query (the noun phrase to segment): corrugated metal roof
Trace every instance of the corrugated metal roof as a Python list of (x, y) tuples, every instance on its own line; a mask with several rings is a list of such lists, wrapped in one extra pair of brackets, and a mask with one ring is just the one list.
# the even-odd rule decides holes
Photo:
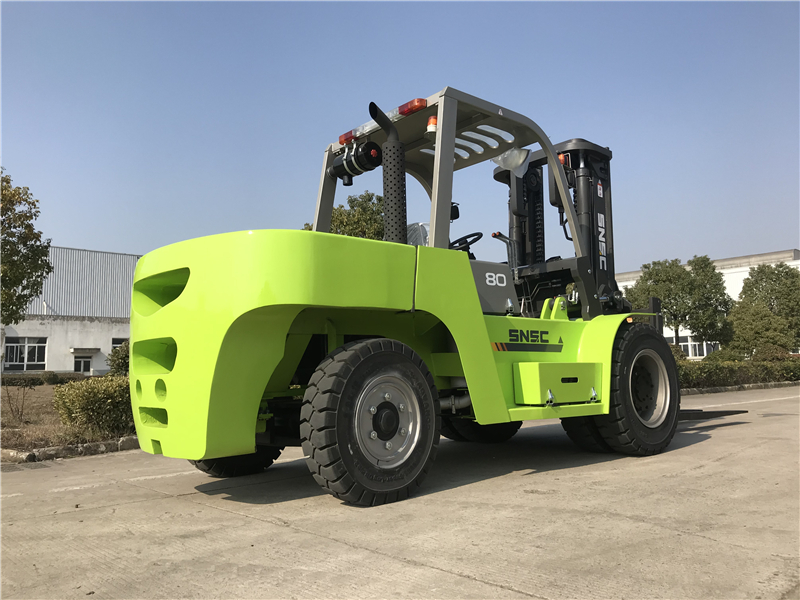
[(130, 317), (131, 289), (135, 267), (140, 256), (51, 246), (49, 257), (54, 270), (44, 282), (42, 294), (29, 303), (27, 313), (31, 315), (49, 315), (95, 317)]

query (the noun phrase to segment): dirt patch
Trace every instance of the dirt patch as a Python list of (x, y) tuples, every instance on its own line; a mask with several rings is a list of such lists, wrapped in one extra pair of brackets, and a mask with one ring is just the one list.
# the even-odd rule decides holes
[(16, 418), (20, 410), (11, 411), (12, 406), (19, 407), (21, 403), (21, 388), (3, 386), (0, 395), (0, 447), (7, 449), (22, 450), (79, 443), (102, 441), (99, 435), (92, 432), (77, 431), (62, 424), (59, 416), (53, 406), (53, 385), (40, 385), (26, 392), (24, 406), (22, 410), (22, 419)]

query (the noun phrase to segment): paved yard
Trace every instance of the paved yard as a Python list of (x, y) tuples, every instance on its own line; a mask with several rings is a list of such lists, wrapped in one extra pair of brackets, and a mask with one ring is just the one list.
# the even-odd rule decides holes
[(684, 397), (683, 408), (744, 409), (749, 413), (711, 420), (682, 422), (669, 452), (655, 457), (638, 458), (584, 454), (573, 447), (557, 423), (547, 422), (525, 427), (511, 442), (493, 447), (442, 441), (438, 458), (421, 494), (401, 503), (371, 508), (350, 507), (321, 492), (308, 473), (299, 449), (288, 449), (277, 464), (261, 475), (231, 480), (214, 480), (193, 469), (186, 461), (156, 457), (137, 451), (2, 468), (2, 598), (232, 598), (713, 598), (798, 598), (800, 503), (799, 388), (778, 389)]

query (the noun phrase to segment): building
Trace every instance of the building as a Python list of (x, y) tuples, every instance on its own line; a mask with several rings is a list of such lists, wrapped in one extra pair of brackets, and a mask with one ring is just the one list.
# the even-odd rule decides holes
[[(728, 295), (736, 301), (743, 286), (744, 279), (748, 277), (750, 268), (765, 264), (772, 265), (782, 262), (790, 266), (800, 269), (800, 249), (782, 251), (713, 260), (712, 262), (723, 276)], [(720, 346), (716, 343), (701, 343), (693, 338), (691, 332), (680, 329), (678, 343), (689, 358), (701, 359)], [(631, 272), (619, 273), (615, 276), (620, 289), (624, 289), (633, 285), (641, 275), (641, 270)], [(664, 332), (666, 340), (671, 344), (675, 343), (674, 332), (665, 328)]]
[(5, 342), (3, 372), (35, 371), (82, 372), (88, 375), (105, 374), (108, 370), (106, 359), (111, 350), (129, 339), (131, 290), (135, 267), (140, 256), (51, 246), (49, 257), (54, 270), (44, 282), (42, 294), (29, 303), (25, 319), (18, 324), (4, 326)]

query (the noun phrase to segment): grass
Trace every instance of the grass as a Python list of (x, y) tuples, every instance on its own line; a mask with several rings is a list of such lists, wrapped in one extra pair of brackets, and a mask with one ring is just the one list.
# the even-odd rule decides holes
[(0, 398), (0, 447), (5, 449), (30, 450), (37, 448), (98, 441), (106, 441), (99, 435), (90, 431), (78, 431), (62, 424), (60, 418), (53, 405), (53, 385), (41, 385), (27, 391), (21, 421), (16, 417), (12, 408), (20, 403), (21, 388), (3, 386)]

